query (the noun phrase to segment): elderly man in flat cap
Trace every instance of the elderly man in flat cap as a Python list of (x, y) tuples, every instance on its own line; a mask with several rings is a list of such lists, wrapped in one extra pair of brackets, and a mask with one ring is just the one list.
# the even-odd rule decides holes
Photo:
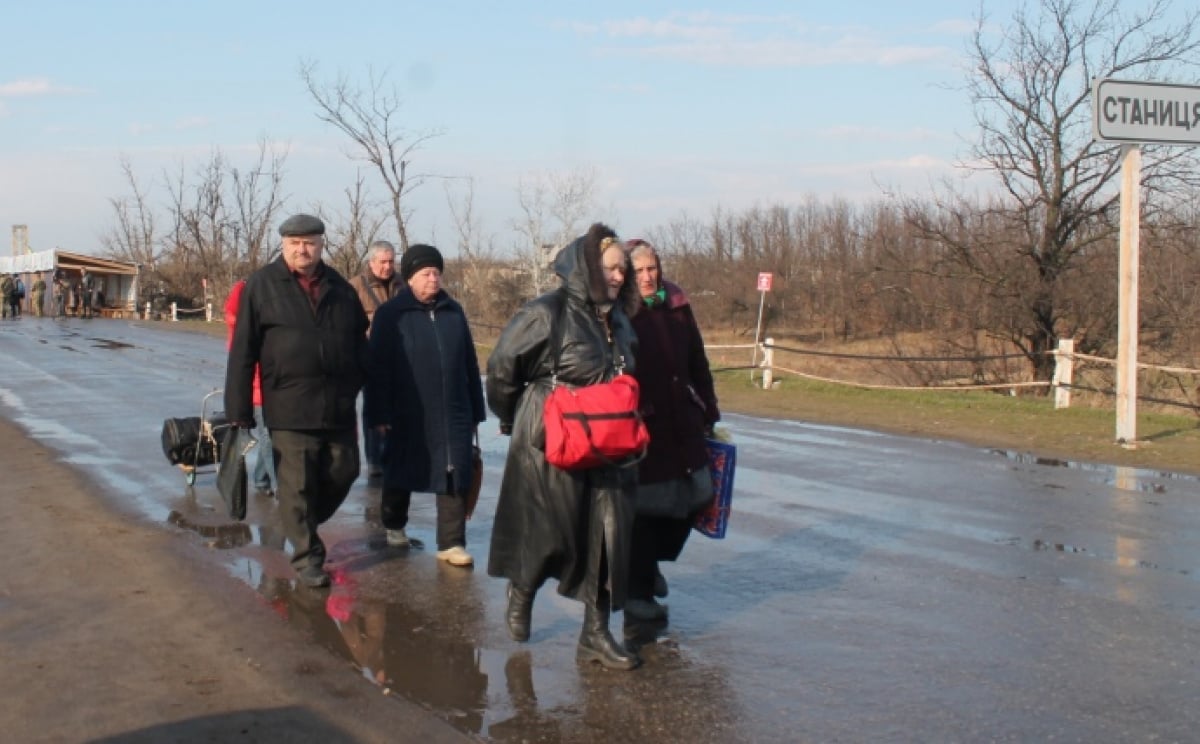
[(262, 412), (270, 434), (278, 481), (277, 497), (285, 535), (293, 547), (292, 565), (303, 585), (316, 588), (331, 584), (325, 565), (326, 550), (317, 530), (342, 504), (359, 473), (356, 400), (366, 378), (367, 318), (354, 290), (344, 278), (321, 260), (326, 225), (314, 215), (296, 214), (280, 224), (281, 257), (250, 275), (242, 292), (235, 331), (229, 349), (225, 389), (225, 413), (233, 426), (254, 427), (252, 394), (255, 366), (261, 368)]

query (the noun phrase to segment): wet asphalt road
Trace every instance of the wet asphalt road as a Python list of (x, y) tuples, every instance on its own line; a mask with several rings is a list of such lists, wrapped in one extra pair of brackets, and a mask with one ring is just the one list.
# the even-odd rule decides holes
[[(431, 551), (388, 548), (378, 523), (378, 491), (362, 477), (339, 514), (323, 529), (337, 583), (327, 594), (295, 589), (269, 498), (252, 498), (245, 524), (222, 519), (212, 473), (201, 473), (193, 489), (163, 457), (159, 442), (163, 418), (200, 414), (202, 398), (224, 381), (223, 339), (133, 321), (24, 319), (0, 325), (0, 412), (89, 476), (104, 496), (134, 519), (150, 521), (212, 547), (213, 567), (245, 582), (288, 621), (379, 687), (422, 704), (468, 734), (495, 741), (1186, 741), (1200, 738), (1200, 582), (1200, 482), (1187, 476), (1036, 460), (1025, 455), (828, 427), (727, 415), (740, 455), (729, 538), (717, 541), (694, 534), (680, 563), (666, 566), (672, 626), (642, 648), (645, 666), (629, 674), (576, 665), (573, 654), (583, 608), (545, 587), (536, 599), (530, 643), (512, 643), (503, 629), (504, 584), (485, 573), (491, 518), (507, 443), (490, 420), (481, 430), (485, 467), (483, 496), (467, 532), (475, 570), (454, 569), (435, 560)], [(416, 495), (409, 532), (432, 543), (433, 498)]]

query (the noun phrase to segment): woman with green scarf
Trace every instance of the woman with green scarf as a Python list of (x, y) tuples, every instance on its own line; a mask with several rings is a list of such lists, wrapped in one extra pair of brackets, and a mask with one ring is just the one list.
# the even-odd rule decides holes
[(701, 335), (685, 292), (676, 284), (663, 280), (659, 256), (651, 243), (637, 239), (626, 242), (643, 308), (631, 319), (638, 339), (636, 376), (641, 388), (641, 410), (652, 439), (648, 453), (639, 466), (639, 482), (629, 570), (629, 596), (625, 609), (627, 626), (638, 622), (666, 624), (668, 608), (654, 598), (667, 596), (666, 582), (659, 572), (658, 562), (677, 560), (688, 537), (695, 514), (711, 501), (713, 495), (705, 438), (720, 417), (712, 376)]

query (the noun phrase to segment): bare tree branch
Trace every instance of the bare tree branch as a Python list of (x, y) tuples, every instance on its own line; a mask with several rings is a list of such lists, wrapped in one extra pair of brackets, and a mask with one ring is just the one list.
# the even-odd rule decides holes
[(362, 159), (371, 164), (388, 190), (392, 216), (395, 222), (402, 253), (410, 243), (406, 227), (410, 214), (404, 198), (430, 176), (411, 173), (409, 169), (414, 155), (426, 142), (442, 134), (441, 130), (410, 131), (401, 124), (401, 100), (394, 86), (388, 83), (386, 74), (379, 75), (369, 70), (366, 86), (354, 85), (344, 74), (330, 83), (318, 80), (316, 62), (307, 61), (301, 64), (300, 76), (318, 109), (317, 116), (345, 134), (353, 144), (352, 158)]

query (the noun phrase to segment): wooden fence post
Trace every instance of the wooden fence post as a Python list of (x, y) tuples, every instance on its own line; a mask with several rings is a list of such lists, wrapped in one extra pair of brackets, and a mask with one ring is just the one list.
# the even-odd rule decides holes
[(1055, 398), (1055, 409), (1070, 408), (1071, 391), (1070, 387), (1073, 383), (1074, 349), (1074, 339), (1059, 339), (1055, 357), (1056, 363), (1052, 381)]
[(205, 307), (206, 309), (206, 322), (213, 322), (213, 307), (212, 303), (207, 303)]
[(761, 364), (763, 371), (762, 381), (764, 390), (768, 390), (772, 389), (773, 379), (773, 369), (772, 371), (774, 353), (773, 344), (773, 338), (769, 338), (764, 339), (763, 348), (763, 360)]
[(171, 321), (175, 322), (178, 321), (178, 316), (177, 312), (178, 310), (176, 302), (171, 302)]

